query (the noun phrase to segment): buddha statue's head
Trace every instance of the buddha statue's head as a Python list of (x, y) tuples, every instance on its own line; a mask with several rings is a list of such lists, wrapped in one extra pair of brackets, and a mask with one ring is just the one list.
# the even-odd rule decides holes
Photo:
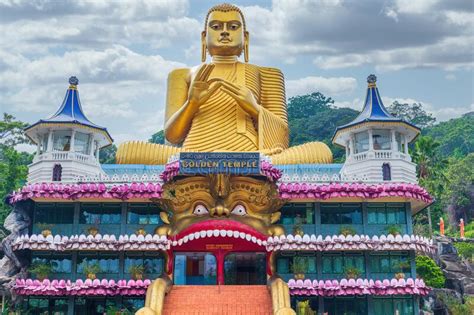
[(243, 14), (239, 8), (230, 4), (225, 3), (214, 6), (207, 13), (204, 29), (202, 33), (202, 62), (206, 61), (207, 50), (211, 56), (217, 55), (220, 56), (240, 56), (244, 52), (245, 61), (248, 62), (248, 52), (249, 34), (246, 30), (245, 20)]

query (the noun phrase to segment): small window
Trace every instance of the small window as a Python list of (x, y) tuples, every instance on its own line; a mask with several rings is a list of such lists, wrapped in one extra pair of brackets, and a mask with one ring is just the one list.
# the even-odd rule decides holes
[(323, 203), (321, 206), (321, 224), (362, 224), (362, 207), (360, 203)]
[(382, 170), (383, 180), (386, 181), (390, 181), (391, 179), (391, 168), (389, 163), (384, 163), (382, 166)]
[(130, 268), (132, 266), (144, 266), (144, 275), (147, 279), (151, 274), (156, 276), (160, 275), (163, 271), (163, 265), (164, 261), (162, 256), (156, 255), (144, 254), (135, 254), (130, 254), (125, 257), (124, 268), (123, 272), (126, 274), (129, 274)]
[(69, 131), (54, 131), (53, 134), (53, 150), (56, 151), (70, 151), (71, 139), (71, 132)]
[(361, 277), (365, 272), (365, 267), (364, 256), (356, 254), (323, 254), (322, 259), (322, 274), (329, 274), (344, 275), (346, 268), (357, 268), (361, 273)]
[(390, 131), (388, 130), (374, 130), (372, 136), (373, 140), (373, 144), (374, 150), (391, 150), (391, 142)]
[(89, 154), (90, 142), (90, 135), (84, 133), (78, 132), (75, 133), (74, 150), (75, 152), (85, 154)]
[(368, 209), (368, 224), (377, 224), (381, 225), (390, 224), (406, 224), (405, 206), (401, 203), (370, 203), (367, 205)]
[(56, 274), (70, 274), (72, 271), (72, 256), (68, 254), (41, 254), (37, 255), (33, 255), (32, 260), (32, 264), (50, 264), (52, 268), (51, 273)]
[(403, 272), (404, 273), (410, 273), (411, 269), (408, 254), (401, 252), (397, 253), (372, 254), (371, 253), (370, 260), (370, 267), (371, 273), (389, 273), (391, 274)]
[(373, 306), (374, 314), (382, 314), (393, 315), (397, 314), (402, 315), (410, 315), (414, 314), (414, 310), (413, 299), (412, 297), (373, 297)]
[(80, 224), (121, 224), (121, 204), (117, 203), (113, 203), (95, 204), (93, 203), (89, 204), (85, 203), (81, 204), (80, 219)]
[(148, 224), (153, 225), (157, 225), (161, 223), (160, 216), (159, 217), (160, 209), (156, 205), (150, 204), (130, 204), (128, 208), (127, 215), (127, 224), (133, 224), (146, 225)]
[(52, 181), (61, 181), (62, 175), (62, 166), (59, 164), (55, 164), (53, 168)]
[[(347, 314), (362, 315), (367, 314), (367, 301), (365, 297), (340, 297), (336, 298), (324, 298), (324, 314)], [(389, 314), (382, 312), (380, 313), (376, 312), (373, 314)]]
[(281, 218), (281, 223), (286, 225), (297, 224), (314, 224), (314, 203), (289, 203), (282, 208), (281, 213), (282, 213)]
[(34, 219), (34, 223), (59, 224), (73, 224), (74, 214), (74, 204), (70, 203), (49, 203), (43, 204), (38, 202), (35, 206)]
[(369, 149), (369, 139), (368, 132), (362, 132), (355, 134), (355, 153), (359, 153), (368, 151)]
[(118, 256), (101, 253), (99, 254), (79, 254), (77, 262), (77, 270), (78, 278), (85, 277), (84, 271), (85, 266), (98, 265), (100, 270), (99, 274), (119, 274), (119, 261)]

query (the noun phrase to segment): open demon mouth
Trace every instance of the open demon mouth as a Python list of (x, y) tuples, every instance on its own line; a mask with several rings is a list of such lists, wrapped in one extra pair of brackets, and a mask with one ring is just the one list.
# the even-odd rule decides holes
[(193, 246), (193, 244), (199, 245), (220, 244), (239, 245), (248, 244), (244, 247), (252, 246), (250, 247), (265, 247), (267, 237), (249, 226), (240, 222), (232, 220), (206, 220), (192, 225), (187, 228), (175, 236), (171, 237), (173, 247), (188, 247)]

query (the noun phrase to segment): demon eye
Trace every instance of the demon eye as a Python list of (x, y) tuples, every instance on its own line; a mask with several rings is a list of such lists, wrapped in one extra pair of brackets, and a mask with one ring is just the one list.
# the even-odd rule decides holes
[(204, 215), (209, 213), (208, 209), (203, 205), (201, 204), (197, 204), (194, 209), (193, 213), (197, 215)]
[(243, 205), (239, 204), (235, 206), (231, 213), (235, 215), (244, 216), (247, 214), (246, 208)]

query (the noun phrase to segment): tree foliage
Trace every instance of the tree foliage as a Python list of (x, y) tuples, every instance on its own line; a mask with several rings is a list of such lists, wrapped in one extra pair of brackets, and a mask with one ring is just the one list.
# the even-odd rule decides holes
[(164, 130), (160, 130), (151, 136), (151, 137), (148, 141), (148, 142), (158, 144), (164, 144), (165, 142)]
[(445, 279), (444, 275), (439, 267), (434, 260), (427, 256), (417, 256), (415, 260), (416, 264), (416, 273), (425, 281), (426, 285), (435, 288), (442, 288), (445, 283)]
[(391, 114), (395, 116), (413, 124), (421, 129), (426, 128), (431, 126), (435, 123), (436, 119), (431, 113), (427, 113), (424, 109), (422, 104), (420, 103), (406, 104), (408, 103), (399, 103), (398, 101), (394, 101), (389, 107), (388, 109)]
[(325, 97), (320, 91), (306, 95), (293, 97), (289, 99), (288, 106), (288, 117), (290, 132), (290, 145), (292, 146), (312, 141), (321, 141), (329, 145), (336, 161), (341, 161), (344, 155), (344, 151), (339, 147), (333, 145), (331, 140), (336, 128), (353, 120), (359, 113), (351, 108), (338, 108), (333, 106), (334, 102), (331, 97)]
[(115, 164), (116, 162), (116, 156), (117, 148), (115, 144), (113, 144), (109, 146), (100, 150), (99, 155), (99, 162), (102, 164)]
[(460, 158), (470, 153), (474, 152), (474, 112), (470, 112), (465, 114), (461, 117), (437, 124), (424, 130), (423, 129), (423, 134), (439, 140), (441, 145), (435, 151), (445, 157), (452, 156)]

